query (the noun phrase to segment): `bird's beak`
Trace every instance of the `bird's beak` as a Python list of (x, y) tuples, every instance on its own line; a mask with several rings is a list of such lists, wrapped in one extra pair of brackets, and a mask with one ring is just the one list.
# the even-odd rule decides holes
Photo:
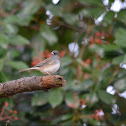
[(55, 53), (51, 52), (52, 55), (55, 55), (53, 54)]

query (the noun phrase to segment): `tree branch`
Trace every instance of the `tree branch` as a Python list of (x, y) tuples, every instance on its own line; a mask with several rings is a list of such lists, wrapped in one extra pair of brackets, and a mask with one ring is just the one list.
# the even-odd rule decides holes
[(37, 76), (27, 77), (21, 78), (17, 80), (10, 81), (2, 83), (0, 83), (0, 98), (13, 96), (14, 95), (18, 93), (25, 92), (31, 92), (37, 90), (44, 90), (46, 91), (50, 89), (51, 88), (60, 87), (65, 85), (66, 83), (66, 82), (63, 78), (62, 76), (56, 75), (51, 75), (47, 76)]

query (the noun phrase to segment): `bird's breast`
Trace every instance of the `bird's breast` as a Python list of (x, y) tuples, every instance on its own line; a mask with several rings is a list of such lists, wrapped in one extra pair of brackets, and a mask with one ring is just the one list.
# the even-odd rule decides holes
[(60, 66), (60, 62), (57, 63), (52, 65), (50, 64), (51, 65), (44, 66), (41, 68), (41, 72), (45, 74), (50, 73), (48, 74), (53, 74), (59, 70)]

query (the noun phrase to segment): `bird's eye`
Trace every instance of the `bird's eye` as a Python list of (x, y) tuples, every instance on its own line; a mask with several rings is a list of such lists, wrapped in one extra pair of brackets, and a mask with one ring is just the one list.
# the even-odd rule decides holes
[(52, 53), (55, 55), (57, 53)]

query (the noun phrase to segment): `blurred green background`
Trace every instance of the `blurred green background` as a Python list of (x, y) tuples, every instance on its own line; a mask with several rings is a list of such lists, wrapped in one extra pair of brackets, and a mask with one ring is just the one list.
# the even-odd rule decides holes
[[(29, 126), (38, 125), (81, 125), (85, 126), (90, 125), (121, 125), (126, 124), (126, 69), (126, 22), (126, 0), (70, 0), (28, 0), (0, 0), (0, 82), (3, 82), (13, 80), (27, 76), (41, 76), (41, 72), (36, 72), (28, 73), (30, 72), (19, 73), (18, 71), (32, 66), (46, 58), (47, 58), (52, 50), (59, 50), (61, 57), (61, 68), (58, 74), (64, 77), (67, 82), (65, 86), (57, 89), (51, 89), (48, 93), (43, 91), (27, 92), (19, 94), (9, 98), (0, 98), (0, 125), (8, 123), (9, 126), (18, 125), (25, 125)], [(114, 2), (118, 2), (116, 6), (114, 6)]]

